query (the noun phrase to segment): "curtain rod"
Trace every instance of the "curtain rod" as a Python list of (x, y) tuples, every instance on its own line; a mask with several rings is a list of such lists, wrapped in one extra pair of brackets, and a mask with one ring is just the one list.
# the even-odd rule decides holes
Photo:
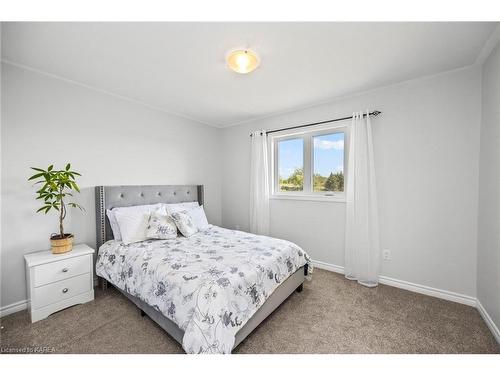
[[(328, 123), (340, 121), (351, 119), (354, 117), (350, 116), (347, 116), (347, 117), (332, 119), (319, 122), (312, 123), (300, 125), (284, 128), (267, 131), (266, 130), (266, 134), (269, 134), (282, 131), (296, 129), (304, 127), (306, 127)], [(369, 113), (370, 116), (377, 116), (381, 114), (382, 112), (381, 112), (377, 110), (374, 111)], [(367, 116), (367, 114), (363, 114), (363, 118)], [(252, 134), (249, 135), (252, 136)]]

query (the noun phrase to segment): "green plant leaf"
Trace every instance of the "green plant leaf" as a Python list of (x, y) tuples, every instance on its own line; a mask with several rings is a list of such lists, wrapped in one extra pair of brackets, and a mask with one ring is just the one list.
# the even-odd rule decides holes
[(85, 209), (83, 207), (76, 203), (72, 202), (71, 202), (69, 203), (68, 204), (68, 205), (75, 208), (79, 208), (81, 211), (85, 211)]
[[(33, 185), (40, 184), (41, 188), (37, 190), (35, 200), (43, 200), (43, 206), (37, 212), (43, 211), (46, 213), (52, 209), (61, 211), (63, 205), (63, 201), (68, 197), (73, 197), (74, 190), (75, 191), (80, 193), (80, 189), (76, 182), (76, 176), (81, 176), (81, 174), (71, 170), (71, 164), (67, 163), (63, 169), (55, 169), (53, 164), (49, 165), (46, 170), (35, 167), (29, 167), (33, 170), (38, 172), (29, 177), (29, 180), (36, 180)], [(67, 207), (78, 208), (84, 212), (84, 208), (72, 201), (70, 204), (66, 204)]]
[(28, 181), (33, 180), (40, 177), (44, 175), (44, 173), (38, 173), (34, 175), (29, 178)]

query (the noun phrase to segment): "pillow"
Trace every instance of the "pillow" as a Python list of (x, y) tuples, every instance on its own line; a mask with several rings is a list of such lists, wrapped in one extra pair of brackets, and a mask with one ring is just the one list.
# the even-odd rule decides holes
[[(109, 219), (109, 223), (113, 232), (113, 238), (118, 241), (122, 241), (122, 231), (116, 215), (119, 212), (124, 212), (128, 215), (140, 215), (145, 213), (149, 214), (157, 209), (162, 206), (161, 202), (156, 204), (150, 204), (137, 206), (119, 207), (114, 208), (111, 210), (106, 210)], [(115, 225), (115, 227), (112, 226)]]
[(113, 238), (118, 241), (121, 241), (121, 234), (119, 228), (118, 223), (116, 219), (115, 214), (112, 210), (107, 209), (106, 211), (110, 224), (113, 234)]
[(187, 212), (173, 212), (171, 216), (180, 232), (186, 237), (189, 237), (193, 235), (198, 232), (198, 228), (191, 217)]
[(177, 227), (175, 223), (171, 217), (167, 214), (165, 208), (163, 207), (151, 213), (149, 219), (148, 224), (146, 228), (145, 235), (148, 239), (172, 239), (177, 237)]
[(121, 211), (117, 211), (115, 214), (120, 230), (122, 238), (122, 243), (127, 244), (143, 241), (147, 239), (146, 234), (146, 229), (149, 221), (150, 213), (146, 212)]
[(192, 219), (194, 223), (200, 232), (201, 231), (206, 230), (209, 226), (204, 210), (203, 205), (202, 205), (188, 211), (187, 213)]
[(168, 214), (173, 214), (171, 213), (182, 211), (186, 211), (199, 207), (199, 206), (198, 202), (181, 202), (183, 203), (167, 204), (163, 204), (166, 208)]

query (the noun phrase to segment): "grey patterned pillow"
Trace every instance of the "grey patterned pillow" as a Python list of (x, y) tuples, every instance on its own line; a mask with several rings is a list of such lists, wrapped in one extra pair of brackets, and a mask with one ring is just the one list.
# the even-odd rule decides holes
[(176, 225), (179, 230), (185, 237), (189, 237), (193, 235), (198, 232), (198, 227), (194, 223), (190, 215), (189, 215), (184, 210), (180, 212), (175, 212), (171, 214), (171, 216)]
[(172, 239), (177, 237), (177, 227), (175, 223), (171, 217), (167, 214), (165, 210), (160, 209), (150, 214), (148, 225), (147, 225), (146, 229), (146, 238), (151, 239)]

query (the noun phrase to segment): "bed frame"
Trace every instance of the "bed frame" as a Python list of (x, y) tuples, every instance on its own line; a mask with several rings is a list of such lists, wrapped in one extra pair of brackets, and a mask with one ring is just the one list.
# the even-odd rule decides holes
[[(117, 207), (163, 203), (198, 202), (201, 206), (204, 202), (204, 190), (203, 185), (150, 185), (146, 186), (140, 185), (131, 185), (127, 186), (95, 186), (96, 206), (96, 243), (98, 249), (105, 242), (114, 238), (105, 210)], [(267, 317), (295, 291), (301, 292), (307, 270), (307, 266), (300, 268), (279, 286), (259, 309), (237, 333), (233, 350)], [(184, 331), (173, 322), (158, 311), (144, 302), (120, 289), (115, 287), (139, 308), (142, 316), (146, 314), (178, 342), (182, 345)], [(107, 279), (98, 278), (103, 289), (107, 289)]]

